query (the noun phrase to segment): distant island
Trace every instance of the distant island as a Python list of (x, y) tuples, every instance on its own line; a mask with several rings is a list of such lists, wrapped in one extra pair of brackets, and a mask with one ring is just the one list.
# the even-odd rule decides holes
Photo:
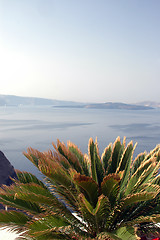
[(80, 108), (97, 109), (119, 109), (136, 110), (147, 110), (154, 109), (153, 107), (141, 105), (129, 104), (122, 103), (118, 102), (117, 103), (111, 102), (107, 102), (105, 103), (95, 103), (97, 104), (93, 103), (92, 104), (76, 105), (60, 106), (56, 106), (54, 107), (61, 108)]
[(0, 106), (29, 106), (27, 105), (32, 106), (48, 105), (53, 106), (67, 106), (71, 105), (73, 106), (79, 104), (81, 104), (76, 102), (70, 101), (66, 101), (51, 99), (42, 98), (32, 97), (26, 97), (11, 95), (4, 95), (0, 94)]
[(148, 110), (156, 108), (160, 108), (160, 103), (151, 101), (149, 101), (133, 104), (129, 104), (118, 102), (95, 103), (85, 103), (70, 101), (66, 101), (51, 99), (42, 98), (30, 97), (25, 97), (10, 95), (1, 95), (0, 93), (0, 106), (40, 106), (44, 106), (46, 105), (51, 106), (57, 108), (79, 108), (98, 109), (117, 109), (136, 110)]
[(84, 106), (87, 108), (91, 108), (106, 109), (120, 109), (135, 110), (146, 110), (153, 109), (153, 107), (141, 105), (129, 104), (122, 103), (118, 102), (114, 103), (116, 102), (105, 102), (107, 103), (92, 104)]

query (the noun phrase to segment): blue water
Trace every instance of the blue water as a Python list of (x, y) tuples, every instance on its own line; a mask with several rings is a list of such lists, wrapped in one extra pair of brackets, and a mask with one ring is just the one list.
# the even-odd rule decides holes
[(57, 138), (66, 143), (68, 139), (78, 145), (83, 153), (87, 152), (88, 146), (87, 148), (88, 141), (91, 136), (94, 139), (98, 137), (100, 152), (111, 142), (114, 142), (117, 136), (120, 136), (123, 140), (123, 136), (127, 136), (127, 143), (132, 139), (134, 143), (138, 142), (135, 153), (135, 155), (143, 151), (149, 151), (160, 143), (160, 109), (140, 111), (130, 110), (120, 110), (98, 109), (55, 108), (50, 106), (40, 107), (10, 107), (0, 107), (0, 150), (4, 152), (6, 156), (14, 167), (21, 170), (29, 171), (37, 175), (39, 175), (36, 169), (23, 154), (23, 151), (26, 151), (30, 146), (41, 151), (52, 149), (52, 142), (56, 142)]

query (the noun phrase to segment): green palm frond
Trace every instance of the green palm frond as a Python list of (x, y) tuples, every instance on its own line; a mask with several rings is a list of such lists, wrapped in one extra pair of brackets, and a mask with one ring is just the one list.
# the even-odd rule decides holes
[(120, 150), (123, 148), (123, 147), (120, 140), (120, 137), (118, 137), (115, 142), (112, 149), (111, 157), (109, 162), (108, 171), (107, 169), (107, 174), (114, 173), (117, 171), (117, 168), (119, 164), (123, 151)]
[(1, 195), (0, 203), (1, 201), (1, 203), (10, 207), (17, 208), (25, 211), (30, 214), (38, 214), (42, 212), (43, 212), (43, 210), (40, 206), (40, 205), (35, 203), (31, 201), (27, 201), (22, 199), (17, 198), (15, 194), (15, 196), (6, 195), (8, 196), (4, 195)]
[(73, 168), (78, 172), (82, 173), (82, 168), (78, 159), (75, 154), (70, 151), (68, 147), (66, 147), (64, 143), (61, 143), (58, 139), (57, 141), (57, 147), (53, 144), (55, 143), (52, 143), (57, 152), (58, 152), (66, 158), (70, 164), (72, 168)]
[(111, 157), (112, 151), (112, 144), (110, 143), (104, 150), (103, 154), (102, 152), (101, 160), (103, 164), (104, 170), (106, 172), (109, 166), (109, 161)]
[(126, 240), (130, 239), (131, 240), (138, 240), (138, 239), (140, 240), (140, 236), (139, 238), (136, 233), (136, 228), (134, 227), (122, 227), (118, 229), (115, 231), (115, 234), (121, 239)]
[(150, 178), (153, 174), (155, 170), (156, 162), (156, 158), (151, 158), (145, 161), (143, 160), (140, 165), (137, 169), (131, 176), (129, 181), (128, 182), (127, 187), (125, 193), (126, 195), (132, 192), (132, 193), (136, 191), (141, 184), (147, 182), (148, 179), (149, 181), (149, 176)]
[(134, 147), (133, 146), (132, 140), (127, 146), (126, 149), (125, 149), (120, 162), (118, 167), (117, 172), (125, 170), (124, 171), (123, 176), (121, 181), (120, 188), (119, 196), (121, 199), (121, 197), (124, 193), (126, 197), (126, 193), (124, 192), (126, 188), (128, 182), (128, 178), (130, 178), (130, 171), (132, 159)]
[(41, 182), (37, 177), (30, 173), (17, 171), (17, 175), (18, 179), (14, 179), (14, 183), (10, 187), (4, 186), (0, 189), (0, 202), (16, 209), (8, 212), (0, 211), (0, 223), (23, 226), (28, 230), (31, 237), (36, 240), (53, 239), (65, 239), (92, 240), (90, 239), (134, 240), (139, 239), (137, 235), (149, 226), (151, 230), (157, 232), (158, 227), (156, 223), (160, 222), (160, 178), (159, 174), (160, 168), (160, 144), (149, 153), (143, 152), (133, 159), (133, 155), (136, 144), (134, 146), (132, 141), (126, 144), (126, 138), (124, 138), (122, 143), (119, 136), (114, 143), (108, 145), (100, 156), (97, 140), (94, 142), (92, 138), (89, 139), (88, 150), (88, 154), (83, 154), (78, 147), (69, 141), (66, 145), (58, 140), (56, 146), (53, 142), (54, 149), (47, 152), (43, 152), (30, 148), (24, 154), (38, 169), (46, 178)]
[(23, 213), (16, 211), (7, 211), (4, 210), (0, 211), (0, 222), (3, 224), (7, 224), (22, 225), (22, 226), (28, 222), (31, 218), (28, 216), (23, 214)]
[(101, 160), (99, 155), (99, 151), (97, 141), (95, 142), (97, 143), (94, 143), (92, 138), (90, 138), (88, 146), (88, 152), (91, 164), (91, 167), (92, 177), (95, 181), (96, 182), (100, 185), (103, 180), (104, 174), (104, 169), (103, 169)]
[(121, 201), (123, 201), (123, 205), (122, 208), (125, 208), (130, 205), (138, 202), (152, 200), (150, 199), (154, 199), (157, 194), (156, 192), (140, 192), (142, 193), (138, 193), (130, 195), (129, 195), (125, 198)]
[(67, 146), (68, 144), (69, 151), (70, 151), (74, 154), (75, 154), (77, 158), (80, 163), (83, 170), (83, 171), (82, 173), (87, 176), (89, 176), (89, 167), (87, 162), (86, 159), (85, 159), (83, 154), (77, 146), (69, 141), (68, 140)]
[(98, 184), (91, 178), (90, 177), (78, 174), (75, 174), (74, 177), (74, 181), (76, 185), (77, 185), (80, 190), (80, 192), (82, 192), (86, 198), (90, 203), (93, 207), (95, 207), (97, 203), (98, 197)]
[(27, 224), (30, 230), (29, 232), (31, 236), (36, 238), (37, 239), (46, 239), (47, 236), (47, 239), (69, 239), (71, 238), (67, 238), (67, 236), (66, 232), (70, 231), (70, 227), (69, 223), (62, 218), (58, 216), (53, 216), (44, 216), (43, 219), (35, 220), (34, 220)]
[[(23, 171), (24, 172), (17, 170), (16, 169), (17, 178), (18, 176), (18, 181), (22, 183), (34, 183), (46, 188), (43, 182), (39, 180), (36, 176), (30, 173)], [(12, 180), (16, 181), (15, 179)]]
[(121, 180), (119, 175), (114, 173), (108, 175), (104, 178), (102, 183), (101, 184), (102, 193), (106, 196), (107, 196), (111, 204), (111, 206), (114, 206), (115, 202), (117, 198), (117, 196), (119, 192), (120, 186), (120, 182)]
[(137, 218), (132, 221), (128, 222), (127, 223), (128, 226), (132, 226), (134, 222), (135, 224), (146, 223), (159, 223), (160, 221), (160, 214), (156, 214), (158, 215), (145, 216), (141, 216)]
[(132, 163), (131, 173), (133, 176), (137, 169), (138, 169), (145, 158), (146, 154), (146, 152), (142, 153), (138, 154), (138, 155), (134, 160)]
[(94, 209), (92, 206), (87, 200), (83, 194), (81, 194), (80, 193), (79, 198), (80, 209), (83, 215), (83, 220), (86, 224), (86, 227), (93, 236), (95, 232), (101, 232), (103, 229), (104, 231), (105, 224), (110, 211), (110, 204), (109, 199), (105, 196), (103, 195), (99, 196), (96, 207)]
[(116, 169), (116, 173), (117, 172), (125, 170), (126, 166), (128, 161), (132, 159), (133, 153), (133, 151), (136, 146), (136, 144), (134, 148), (133, 146), (133, 142), (131, 141), (124, 150), (122, 155), (120, 159), (120, 161)]

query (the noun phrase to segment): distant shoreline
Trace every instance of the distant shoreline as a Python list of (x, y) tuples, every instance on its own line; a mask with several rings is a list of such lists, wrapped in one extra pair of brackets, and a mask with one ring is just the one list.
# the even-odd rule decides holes
[(117, 109), (136, 110), (149, 110), (157, 108), (160, 108), (160, 103), (156, 102), (148, 101), (134, 104), (130, 104), (119, 102), (115, 102), (95, 103), (87, 103), (70, 101), (66, 101), (53, 99), (41, 98), (29, 97), (25, 97), (10, 95), (4, 95), (0, 94), (0, 106), (48, 106), (52, 106), (56, 108), (78, 108), (97, 109)]
[(91, 104), (85, 105), (76, 105), (60, 106), (54, 106), (52, 107), (59, 108), (79, 108), (96, 109), (118, 109), (135, 110), (150, 110), (154, 109), (153, 107), (137, 105), (128, 104), (120, 103), (112, 103), (108, 102), (108, 103)]

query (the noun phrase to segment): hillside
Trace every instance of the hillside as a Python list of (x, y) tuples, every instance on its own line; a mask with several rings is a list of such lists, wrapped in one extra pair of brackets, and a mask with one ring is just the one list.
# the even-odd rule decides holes
[(28, 105), (36, 106), (37, 105), (44, 105), (59, 106), (64, 105), (62, 106), (74, 105), (78, 105), (80, 104), (75, 102), (69, 101), (65, 101), (57, 100), (42, 98), (29, 97), (25, 97), (10, 95), (0, 95), (0, 106), (5, 106), (3, 105), (10, 106)]
[(153, 109), (152, 107), (148, 106), (141, 105), (129, 104), (122, 103), (116, 102), (117, 103), (111, 102), (106, 102), (108, 103), (91, 104), (85, 106), (86, 108), (90, 108), (105, 109), (120, 109), (135, 110), (146, 110)]
[(26, 106), (37, 106), (44, 105), (42, 106), (48, 105), (59, 108), (59, 107), (64, 108), (79, 108), (98, 109), (117, 109), (136, 110), (147, 110), (160, 107), (160, 103), (152, 102), (144, 102), (133, 104), (129, 104), (118, 102), (95, 103), (87, 103), (89, 104), (71, 101), (66, 101), (51, 99), (41, 98), (29, 97), (25, 97), (10, 95), (0, 95), (0, 106), (19, 106), (23, 105)]

